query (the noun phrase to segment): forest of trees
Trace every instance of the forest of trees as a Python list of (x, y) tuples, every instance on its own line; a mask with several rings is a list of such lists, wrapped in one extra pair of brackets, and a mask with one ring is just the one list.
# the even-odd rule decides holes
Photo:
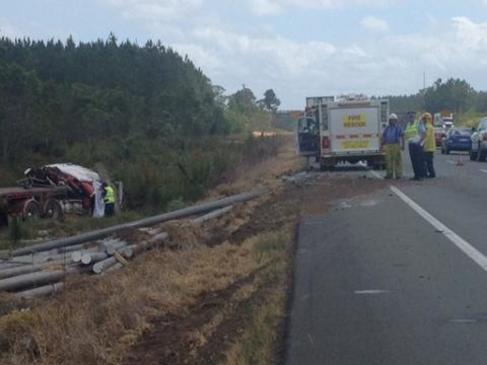
[[(272, 90), (268, 90), (261, 100), (257, 99), (251, 90), (245, 86), (233, 95), (226, 96), (223, 88), (214, 85), (191, 61), (159, 43), (147, 42), (143, 47), (129, 41), (119, 42), (112, 33), (107, 40), (85, 43), (75, 43), (71, 37), (65, 41), (41, 41), (0, 38), (0, 165), (1, 185), (12, 182), (13, 176), (29, 166), (55, 162), (71, 162), (92, 166), (100, 161), (106, 165), (114, 177), (125, 182), (132, 207), (153, 206), (159, 209), (175, 199), (188, 200), (197, 198), (244, 154), (243, 149), (255, 149), (255, 141), (229, 146), (220, 136), (270, 127), (270, 114), (278, 107), (279, 101)], [(228, 150), (228, 154), (221, 154), (222, 145)]]

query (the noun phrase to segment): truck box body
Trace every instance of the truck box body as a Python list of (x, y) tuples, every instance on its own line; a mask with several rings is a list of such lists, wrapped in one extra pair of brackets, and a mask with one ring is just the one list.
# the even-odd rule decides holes
[[(389, 112), (389, 104), (387, 100), (369, 99), (347, 100), (333, 100), (327, 97), (307, 98), (307, 110), (311, 110), (310, 115), (314, 115), (319, 123), (319, 145), (317, 149), (317, 155), (323, 168), (333, 167), (340, 162), (347, 162), (354, 163), (365, 160), (370, 166), (382, 167), (384, 163), (384, 154), (382, 150), (380, 141), (383, 130), (387, 124), (387, 120)], [(315, 101), (314, 105), (310, 102)]]
[[(321, 156), (340, 156), (381, 154), (380, 147), (380, 140), (383, 127), (387, 122), (387, 102), (382, 101), (369, 101), (356, 103), (350, 102), (341, 103), (337, 102), (323, 104), (320, 115), (321, 121), (321, 131), (322, 139), (328, 138), (329, 142), (329, 148), (323, 148), (321, 152)], [(386, 113), (381, 113), (384, 108)], [(328, 144), (325, 141), (324, 146)]]

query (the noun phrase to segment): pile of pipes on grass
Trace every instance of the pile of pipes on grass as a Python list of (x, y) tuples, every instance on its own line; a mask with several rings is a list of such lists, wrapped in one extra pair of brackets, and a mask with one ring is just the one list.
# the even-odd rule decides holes
[[(119, 269), (128, 264), (128, 260), (143, 252), (157, 247), (168, 238), (168, 234), (159, 229), (149, 227), (173, 220), (194, 217), (191, 222), (195, 224), (201, 224), (207, 221), (221, 216), (230, 211), (234, 205), (248, 201), (262, 195), (262, 190), (235, 195), (215, 201), (201, 204), (132, 222), (109, 227), (81, 234), (67, 238), (49, 241), (10, 251), (10, 258), (0, 260), (0, 292), (4, 291), (14, 293), (19, 299), (30, 299), (55, 293), (63, 289), (66, 275), (78, 273), (88, 273), (101, 274)], [(132, 231), (138, 229), (142, 229), (149, 233), (151, 238), (141, 242), (129, 242), (112, 237), (116, 234)]]

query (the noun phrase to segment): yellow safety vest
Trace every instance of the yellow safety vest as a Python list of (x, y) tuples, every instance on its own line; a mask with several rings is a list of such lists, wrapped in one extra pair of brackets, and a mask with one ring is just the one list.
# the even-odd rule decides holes
[(105, 204), (114, 204), (115, 202), (115, 193), (114, 189), (110, 186), (106, 186), (105, 189), (106, 194), (105, 195), (104, 200)]
[(433, 126), (429, 123), (427, 123), (426, 126), (426, 134), (424, 144), (424, 151), (429, 152), (434, 152), (436, 149), (436, 144)]
[(409, 141), (416, 137), (418, 133), (418, 123), (417, 121), (413, 121), (415, 122), (411, 124), (408, 124), (404, 132), (404, 134), (406, 141)]

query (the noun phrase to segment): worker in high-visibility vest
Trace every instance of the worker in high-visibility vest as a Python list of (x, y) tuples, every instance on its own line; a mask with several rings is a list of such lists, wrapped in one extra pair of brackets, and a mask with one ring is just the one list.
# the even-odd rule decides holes
[(416, 113), (414, 112), (409, 112), (407, 113), (408, 119), (408, 123), (404, 131), (404, 136), (407, 143), (409, 143), (413, 138), (417, 136), (418, 132), (417, 130), (418, 128), (418, 122), (416, 119)]
[(433, 161), (434, 153), (436, 150), (436, 145), (434, 131), (432, 114), (428, 113), (424, 113), (422, 116), (422, 120), (425, 122), (426, 132), (424, 143), (424, 155), (426, 175), (427, 178), (435, 178), (436, 176)]
[(103, 197), (105, 205), (105, 216), (109, 217), (114, 215), (115, 209), (115, 201), (116, 203), (115, 191), (111, 185), (104, 183), (103, 186)]
[(389, 117), (389, 124), (383, 132), (381, 143), (386, 155), (386, 179), (391, 179), (394, 177), (399, 180), (402, 176), (402, 161), (401, 150), (404, 150), (404, 137), (402, 129), (398, 124), (398, 118), (396, 114), (392, 113)]
[(422, 119), (416, 120), (416, 114), (413, 112), (410, 113), (409, 123), (405, 131), (405, 135), (408, 143), (409, 154), (414, 173), (412, 180), (421, 181), (425, 176), (424, 150), (423, 147), (426, 130)]

